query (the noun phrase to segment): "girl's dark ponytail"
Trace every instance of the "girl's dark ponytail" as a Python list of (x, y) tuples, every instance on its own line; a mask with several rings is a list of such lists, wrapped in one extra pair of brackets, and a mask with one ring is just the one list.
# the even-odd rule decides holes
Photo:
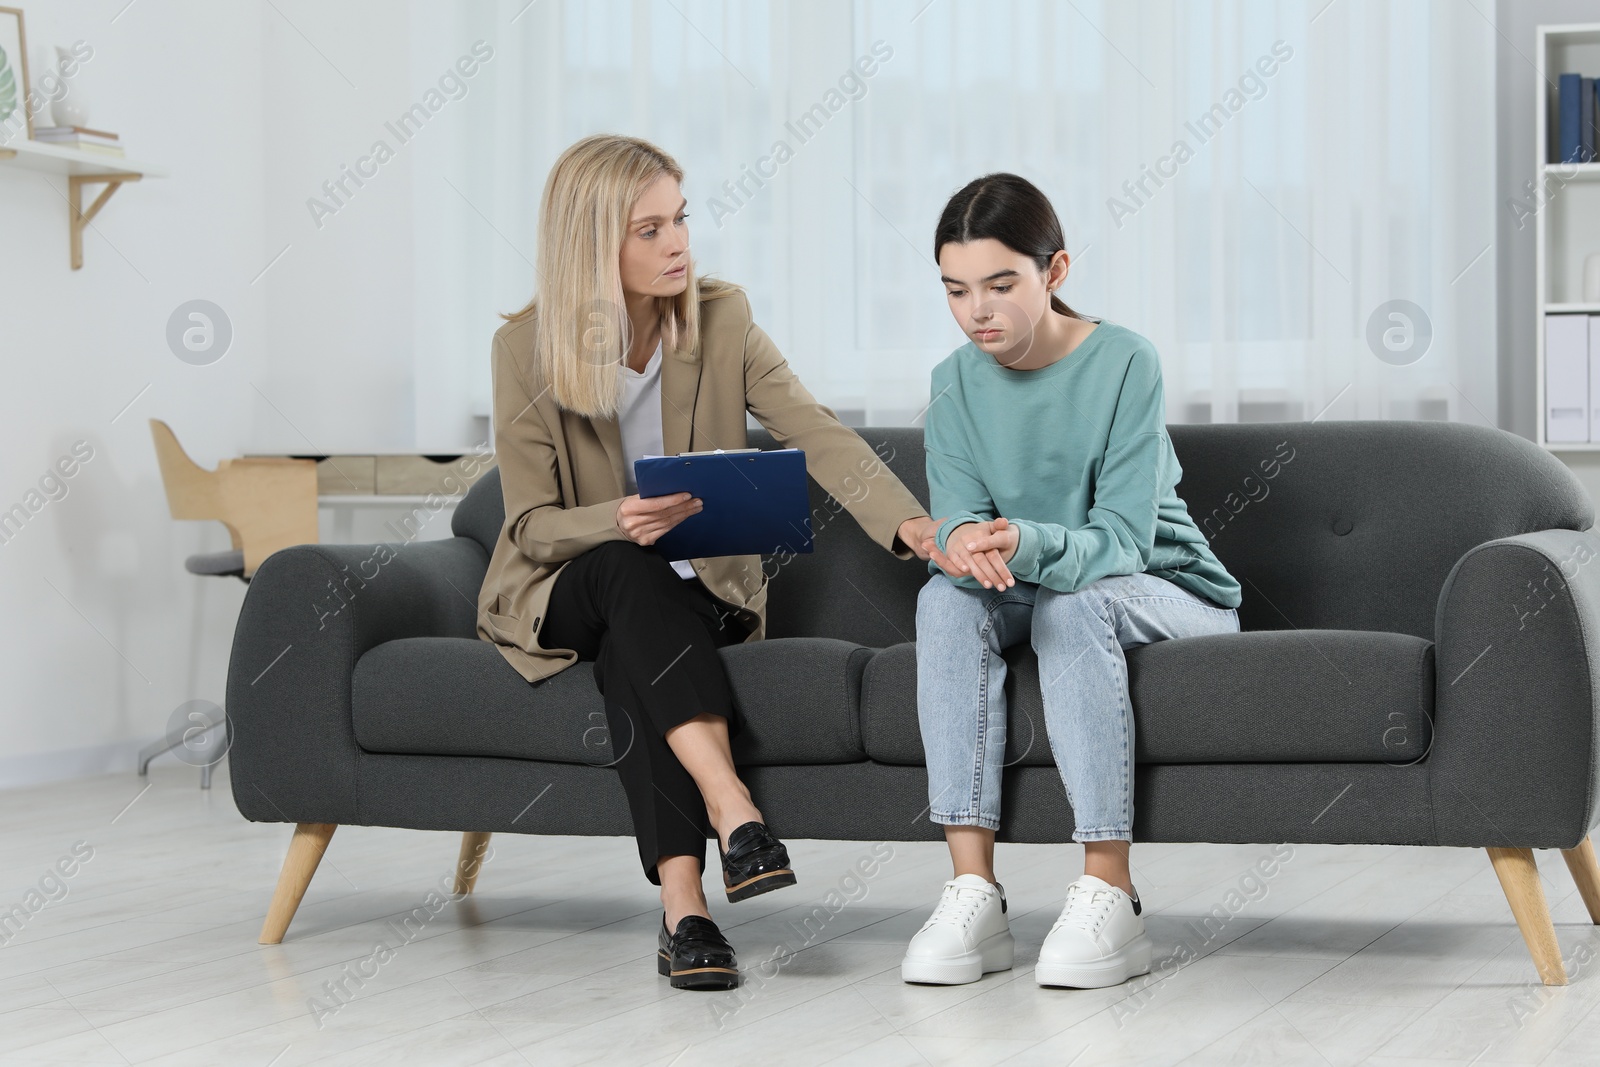
[[(1033, 258), (1040, 270), (1047, 270), (1053, 254), (1065, 248), (1064, 234), (1059, 220), (1047, 197), (1031, 182), (1015, 174), (996, 172), (974, 179), (951, 197), (941, 214), (936, 228), (934, 258), (936, 262), (945, 243), (964, 243), (985, 238), (994, 239), (1017, 253)], [(1072, 318), (1084, 319), (1052, 292), (1049, 300), (1052, 310)]]

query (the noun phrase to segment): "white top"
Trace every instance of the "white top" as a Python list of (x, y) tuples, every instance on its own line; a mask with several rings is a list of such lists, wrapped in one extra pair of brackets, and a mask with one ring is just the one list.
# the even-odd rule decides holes
[[(631, 495), (637, 492), (633, 461), (647, 455), (661, 455), (664, 451), (660, 383), (662, 348), (659, 344), (642, 372), (634, 372), (624, 360), (621, 366), (623, 378), (623, 391), (618, 416), (622, 448), (625, 457), (624, 472), (627, 494)], [(682, 578), (695, 578), (696, 574), (689, 560), (672, 561), (673, 567)]]

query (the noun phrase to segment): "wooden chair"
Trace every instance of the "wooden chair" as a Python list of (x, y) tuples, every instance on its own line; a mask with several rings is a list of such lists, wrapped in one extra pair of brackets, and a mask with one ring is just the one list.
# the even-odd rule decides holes
[(248, 581), (265, 558), (283, 547), (317, 542), (317, 474), (314, 460), (279, 458), (241, 458), (221, 461), (213, 472), (198, 466), (184, 451), (169, 426), (158, 419), (149, 420), (170, 512), (173, 519), (221, 521), (229, 530), (232, 542), (231, 552), (190, 556), (185, 565), (193, 574), (236, 575)]

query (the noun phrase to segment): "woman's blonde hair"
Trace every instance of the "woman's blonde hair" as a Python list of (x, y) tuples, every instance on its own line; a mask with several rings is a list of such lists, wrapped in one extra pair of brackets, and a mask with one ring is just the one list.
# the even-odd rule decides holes
[[(623, 384), (618, 370), (631, 344), (631, 328), (621, 284), (620, 253), (634, 204), (650, 184), (664, 174), (681, 183), (684, 172), (671, 156), (643, 139), (614, 135), (595, 135), (580, 140), (564, 151), (551, 170), (543, 192), (538, 227), (537, 292), (521, 310), (501, 316), (509, 321), (534, 321), (532, 380), (542, 381), (559, 406), (594, 419), (616, 416)], [(664, 347), (686, 355), (697, 352), (700, 333), (699, 300), (737, 291), (730, 283), (696, 278), (690, 261), (685, 289), (675, 297), (656, 299)]]

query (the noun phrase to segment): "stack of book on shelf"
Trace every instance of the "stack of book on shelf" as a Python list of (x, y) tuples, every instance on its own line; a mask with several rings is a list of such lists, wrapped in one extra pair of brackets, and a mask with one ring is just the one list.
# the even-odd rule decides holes
[(95, 154), (120, 157), (125, 155), (117, 134), (74, 126), (53, 126), (49, 127), (35, 127), (33, 140)]
[(1550, 443), (1600, 443), (1600, 315), (1561, 313), (1550, 313), (1545, 316), (1546, 406), (1546, 441)]

